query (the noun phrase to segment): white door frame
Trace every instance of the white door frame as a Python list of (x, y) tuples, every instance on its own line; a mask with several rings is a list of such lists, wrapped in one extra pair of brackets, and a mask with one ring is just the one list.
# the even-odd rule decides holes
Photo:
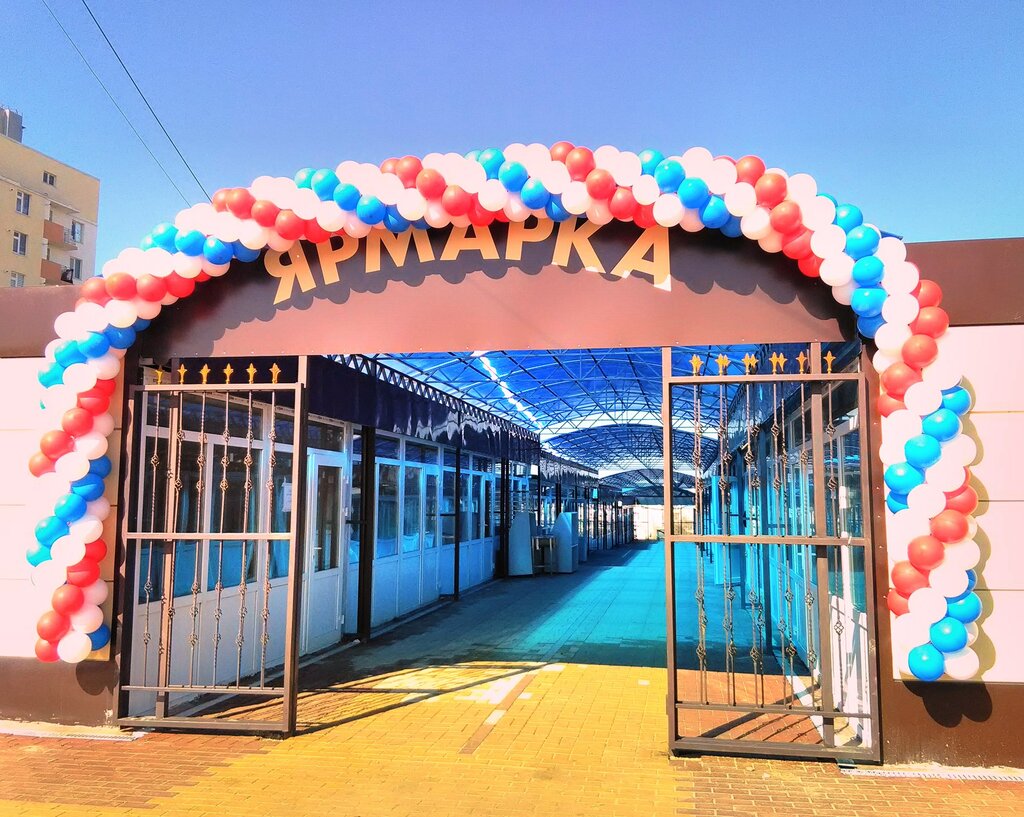
[[(307, 544), (303, 568), (301, 615), (303, 622), (300, 635), (300, 655), (324, 648), (340, 641), (344, 628), (346, 573), (348, 567), (349, 505), (350, 478), (347, 453), (309, 448), (307, 459), (307, 499), (308, 505), (306, 539)], [(321, 571), (314, 571), (314, 560), (319, 549), (316, 545), (319, 520), (317, 516), (317, 502), (319, 471), (321, 466), (338, 468), (340, 484), (338, 515), (340, 540), (337, 566)], [(335, 626), (336, 638), (311, 642), (310, 627), (314, 595), (318, 590), (318, 585), (330, 584), (334, 586), (336, 595), (334, 607), (336, 618)]]

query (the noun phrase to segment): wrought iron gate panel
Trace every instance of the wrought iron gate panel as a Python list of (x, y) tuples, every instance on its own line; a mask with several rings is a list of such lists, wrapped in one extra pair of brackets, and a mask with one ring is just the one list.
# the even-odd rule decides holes
[[(679, 751), (879, 760), (879, 745), (872, 553), (866, 508), (869, 500), (866, 440), (860, 432), (867, 393), (855, 348), (846, 347), (845, 369), (839, 371), (833, 351), (814, 343), (801, 347), (744, 347), (743, 358), (691, 359), (686, 376), (673, 372), (672, 349), (663, 350), (663, 424), (665, 459), (666, 593), (668, 616), (668, 704), (670, 749)], [(692, 520), (685, 520), (673, 491), (672, 472), (693, 472)], [(691, 431), (695, 442), (685, 462), (672, 451), (673, 431)]]
[(231, 383), (233, 371), (229, 363), (213, 384), (207, 364), (196, 374), (202, 382), (188, 383), (190, 371), (183, 365), (173, 374), (178, 383), (165, 383), (165, 371), (144, 369), (146, 383), (129, 387), (127, 511), (120, 530), (124, 556), (123, 617), (120, 644), (119, 723), (136, 727), (291, 733), (294, 729), (305, 493), (305, 393), (303, 360), (295, 383), (280, 383), (278, 365), (263, 373), (250, 363), (247, 383)]

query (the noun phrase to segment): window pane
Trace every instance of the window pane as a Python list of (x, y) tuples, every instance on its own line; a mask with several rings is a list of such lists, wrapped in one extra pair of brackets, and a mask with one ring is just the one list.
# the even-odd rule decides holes
[(464, 543), (474, 538), (472, 525), (473, 505), (471, 494), (472, 483), (471, 482), (471, 475), (461, 473), (460, 478), (459, 497), (461, 520), (460, 541)]
[(397, 554), (398, 518), (398, 483), (400, 466), (381, 464), (378, 468), (377, 527), (375, 550), (376, 559)]
[[(286, 533), (291, 531), (291, 487), (292, 457), (291, 452), (275, 452), (275, 462), (272, 478), (273, 485), (272, 496), (271, 531), (277, 533)], [(272, 579), (288, 575), (289, 543), (281, 539), (270, 542), (270, 561), (269, 574)]]
[(483, 478), (479, 475), (473, 475), (472, 513), (472, 534), (470, 538), (475, 539), (481, 537), (482, 509), (482, 494)]
[(376, 442), (375, 451), (378, 458), (398, 459), (400, 455), (399, 452), (399, 440), (394, 438), (383, 436), (378, 436)]
[(445, 470), (443, 474), (443, 490), (441, 508), (442, 544), (453, 544), (455, 539), (455, 518), (456, 500), (455, 475), (454, 471)]
[(438, 453), (435, 447), (423, 445), (417, 443), (407, 442), (406, 446), (405, 461), (410, 462), (433, 464), (437, 462), (437, 457)]
[(355, 564), (359, 562), (361, 527), (362, 477), (362, 464), (360, 460), (354, 460), (352, 468), (352, 485), (350, 495), (349, 537), (348, 558), (349, 564)]
[(438, 474), (427, 472), (425, 480), (425, 514), (424, 547), (428, 549), (436, 547), (436, 534), (438, 507)]
[(403, 513), (403, 529), (402, 552), (414, 552), (419, 550), (420, 543), (421, 511), (421, 488), (420, 484), (421, 468), (405, 466)]
[(310, 419), (308, 427), (307, 445), (312, 448), (331, 451), (344, 451), (344, 428)]
[(314, 552), (313, 557), (313, 566), (315, 571), (322, 571), (338, 567), (340, 556), (341, 532), (340, 507), (341, 497), (341, 473), (338, 467), (320, 465), (317, 471), (317, 486)]

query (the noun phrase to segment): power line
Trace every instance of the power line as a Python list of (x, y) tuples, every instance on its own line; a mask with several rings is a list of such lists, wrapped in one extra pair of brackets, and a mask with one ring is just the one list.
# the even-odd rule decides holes
[(160, 127), (163, 133), (207, 199), (211, 199), (210, 195), (198, 178), (169, 133), (112, 43), (88, 4), (85, 0), (80, 0), (105, 41), (145, 104), (149, 111)]
[(40, 1), (79, 56), (131, 130), (163, 173), (168, 181), (188, 207), (192, 204), (176, 184), (164, 166), (153, 152), (144, 138), (135, 127), (125, 112), (118, 103), (72, 38), (45, 0)]

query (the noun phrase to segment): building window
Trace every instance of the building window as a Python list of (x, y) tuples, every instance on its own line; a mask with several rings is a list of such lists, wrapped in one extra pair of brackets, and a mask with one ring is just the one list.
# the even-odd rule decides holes
[(16, 202), (16, 212), (26, 215), (29, 215), (30, 207), (30, 194), (23, 191), (18, 191)]
[(55, 175), (52, 173), (43, 170), (42, 175), (42, 179), (44, 183), (51, 186), (55, 186)]
[(27, 240), (28, 236), (26, 234), (15, 231), (13, 234), (13, 252), (18, 255), (26, 255), (27, 251)]
[(84, 228), (83, 224), (73, 220), (70, 229), (71, 240), (76, 243), (83, 243), (83, 238)]
[(10, 272), (10, 286), (18, 288), (25, 286), (25, 275), (22, 273), (14, 272)]
[(74, 281), (82, 281), (82, 260), (78, 258), (70, 257), (69, 267)]

